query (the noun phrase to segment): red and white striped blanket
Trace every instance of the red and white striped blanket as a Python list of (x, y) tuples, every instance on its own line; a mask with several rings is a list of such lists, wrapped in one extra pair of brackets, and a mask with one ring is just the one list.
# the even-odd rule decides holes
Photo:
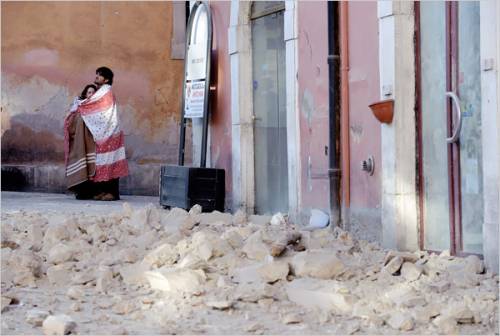
[(77, 109), (94, 139), (96, 146), (96, 170), (95, 174), (91, 179), (95, 182), (102, 182), (128, 175), (128, 164), (125, 156), (124, 137), (123, 133), (119, 127), (116, 102), (110, 85), (105, 84), (90, 98), (80, 102)]

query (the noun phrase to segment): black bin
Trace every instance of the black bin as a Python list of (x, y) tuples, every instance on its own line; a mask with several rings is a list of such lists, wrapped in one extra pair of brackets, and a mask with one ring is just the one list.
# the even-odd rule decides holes
[(165, 207), (177, 207), (189, 210), (193, 205), (197, 204), (201, 205), (203, 212), (210, 212), (214, 210), (224, 212), (225, 192), (225, 172), (223, 169), (191, 167), (174, 165), (161, 166), (160, 185), (160, 204)]

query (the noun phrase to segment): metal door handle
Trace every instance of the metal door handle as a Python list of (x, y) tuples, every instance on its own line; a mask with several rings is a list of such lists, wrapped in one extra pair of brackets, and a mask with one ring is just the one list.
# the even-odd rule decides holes
[(455, 106), (458, 115), (458, 119), (457, 124), (453, 132), (451, 137), (447, 137), (446, 140), (449, 143), (453, 143), (457, 142), (460, 136), (461, 129), (462, 125), (462, 115), (458, 96), (453, 92), (449, 91), (451, 92), (446, 92), (446, 96), (451, 98)]
[(251, 116), (252, 121), (254, 121), (254, 122), (258, 120), (259, 121), (263, 120), (262, 119), (262, 118), (257, 117), (254, 115)]

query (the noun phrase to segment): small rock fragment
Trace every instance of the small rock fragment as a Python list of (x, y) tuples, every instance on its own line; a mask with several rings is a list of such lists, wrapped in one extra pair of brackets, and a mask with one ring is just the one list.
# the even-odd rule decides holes
[(26, 322), (33, 326), (37, 327), (41, 327), (43, 323), (43, 321), (48, 317), (49, 313), (45, 311), (36, 309), (33, 309), (26, 312)]
[(408, 281), (414, 281), (418, 279), (422, 273), (422, 268), (418, 266), (413, 263), (408, 262), (404, 262), (401, 268), (401, 275)]
[(383, 270), (392, 275), (396, 274), (400, 269), (403, 263), (403, 258), (399, 256), (397, 256), (393, 258), (384, 266)]
[(294, 313), (289, 313), (291, 314), (285, 314), (287, 315), (283, 316), (282, 321), (284, 324), (291, 324), (302, 323), (303, 321), (302, 317), (298, 314)]
[(409, 331), (413, 329), (414, 325), (413, 319), (411, 317), (400, 312), (396, 312), (391, 316), (387, 322), (393, 329), (405, 331)]
[(80, 300), (83, 298), (84, 294), (83, 290), (80, 288), (76, 286), (73, 286), (69, 288), (66, 294), (68, 297), (69, 298), (73, 300)]
[(223, 310), (228, 309), (232, 307), (234, 303), (233, 301), (225, 300), (210, 300), (205, 302), (205, 304), (209, 307), (220, 310)]
[(69, 334), (76, 329), (76, 324), (71, 317), (67, 315), (62, 314), (60, 315), (56, 315), (48, 316), (43, 322), (43, 330), (45, 335), (64, 335)]
[(260, 266), (257, 271), (263, 280), (269, 283), (273, 283), (279, 280), (285, 280), (289, 272), (289, 263), (282, 261), (273, 261)]

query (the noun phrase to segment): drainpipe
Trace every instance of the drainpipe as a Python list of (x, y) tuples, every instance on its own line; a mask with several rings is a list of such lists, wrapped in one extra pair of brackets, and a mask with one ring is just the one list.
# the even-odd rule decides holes
[(340, 181), (341, 175), (339, 155), (340, 147), (340, 94), (339, 96), (340, 80), (339, 72), (340, 66), (339, 41), (339, 26), (338, 28), (339, 9), (338, 2), (334, 1), (328, 1), (328, 58), (329, 80), (329, 167), (328, 171), (330, 186), (330, 219), (331, 227), (336, 227), (340, 226), (341, 218), (340, 195)]

